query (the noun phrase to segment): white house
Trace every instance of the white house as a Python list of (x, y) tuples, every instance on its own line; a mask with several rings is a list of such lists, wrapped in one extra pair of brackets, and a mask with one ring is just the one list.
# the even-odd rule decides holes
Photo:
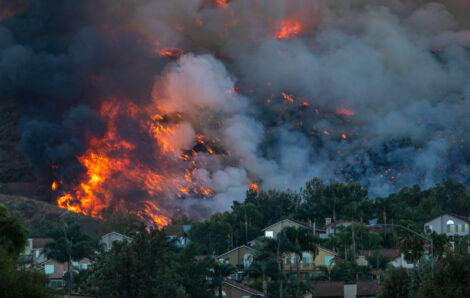
[(112, 247), (114, 242), (117, 241), (122, 241), (126, 240), (130, 242), (133, 240), (129, 237), (116, 232), (110, 232), (110, 233), (103, 235), (100, 240), (100, 245), (101, 243), (104, 247), (105, 251), (107, 251), (111, 250)]
[(442, 233), (448, 236), (465, 236), (470, 234), (469, 226), (470, 220), (468, 217), (452, 214), (444, 214), (429, 221), (424, 224), (424, 229), (426, 233), (430, 233), (433, 231), (440, 234)]

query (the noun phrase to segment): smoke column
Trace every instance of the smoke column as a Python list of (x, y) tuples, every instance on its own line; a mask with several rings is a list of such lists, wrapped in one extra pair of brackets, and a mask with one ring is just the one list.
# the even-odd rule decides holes
[(329, 181), (359, 182), (369, 188), (370, 196), (382, 196), (415, 183), (427, 188), (448, 178), (468, 184), (470, 161), (470, 20), (470, 4), (464, 1), (387, 0), (383, 1), (238, 0), (228, 1), (190, 0), (147, 0), (85, 1), (23, 0), (0, 4), (0, 93), (3, 99), (14, 99), (22, 113), (20, 150), (35, 168), (40, 181), (51, 184), (52, 199), (62, 207), (99, 217), (108, 209), (129, 210), (160, 225), (167, 224), (170, 216), (184, 213), (198, 218), (229, 208), (233, 200), (243, 200), (247, 188), (298, 188), (314, 176)]

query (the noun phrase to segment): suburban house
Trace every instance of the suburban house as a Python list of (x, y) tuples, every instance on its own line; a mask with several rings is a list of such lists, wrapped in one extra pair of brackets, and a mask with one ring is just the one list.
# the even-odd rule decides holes
[[(61, 263), (54, 260), (46, 260), (42, 265), (42, 271), (45, 273), (49, 280), (48, 286), (54, 288), (61, 288), (65, 286), (64, 276), (67, 272), (67, 263)], [(88, 258), (84, 258), (78, 262), (72, 262), (73, 269), (75, 272), (86, 269), (91, 266), (91, 262)]]
[[(299, 265), (299, 269), (301, 278), (305, 278), (310, 276), (314, 273), (318, 271), (318, 266), (327, 266), (331, 264), (337, 255), (335, 252), (321, 246), (317, 245), (318, 252), (314, 259), (312, 252), (302, 252), (302, 259)], [(284, 259), (283, 269), (284, 273), (289, 273), (293, 274), (297, 272), (296, 258), (295, 254), (292, 253), (287, 256)]]
[(452, 214), (444, 214), (428, 221), (424, 225), (424, 230), (426, 233), (430, 233), (434, 231), (439, 234), (443, 233), (449, 237), (460, 236), (466, 236), (470, 234), (469, 223), (470, 225), (470, 218), (463, 216)]
[(30, 268), (31, 266), (35, 267), (45, 262), (47, 259), (42, 253), (44, 247), (47, 243), (53, 240), (50, 238), (30, 238), (27, 240), (27, 244), (24, 251), (20, 255), (20, 259), (19, 257), (20, 262), (24, 268)]
[(224, 253), (216, 257), (222, 263), (228, 263), (237, 268), (237, 270), (235, 273), (228, 277), (228, 279), (235, 280), (244, 280), (247, 278), (246, 271), (249, 267), (253, 261), (254, 254), (257, 253), (255, 249), (245, 245), (243, 245), (238, 247)]
[[(281, 232), (282, 229), (286, 227), (294, 227), (298, 228), (300, 227), (310, 229), (313, 231), (313, 226), (309, 226), (308, 224), (288, 219), (284, 219), (284, 220), (279, 221), (267, 227), (262, 230), (264, 232), (264, 236), (268, 238), (276, 238), (278, 233)], [(324, 238), (322, 235), (326, 234), (325, 229), (315, 227), (315, 234), (317, 237)]]
[(359, 252), (356, 260), (357, 264), (364, 266), (368, 266), (368, 258), (376, 256), (376, 252), (381, 256), (385, 257), (390, 260), (388, 264), (394, 267), (402, 267), (408, 269), (414, 268), (414, 263), (409, 263), (404, 259), (404, 255), (397, 249), (380, 249), (378, 250), (364, 250)]
[(339, 230), (340, 230), (352, 225), (361, 225), (361, 223), (356, 221), (337, 220), (336, 222), (333, 222), (325, 226), (326, 238), (330, 235), (335, 233), (335, 228), (337, 232)]
[[(228, 280), (223, 282), (222, 287), (222, 297), (225, 298), (241, 298), (260, 297), (264, 297), (263, 293), (259, 291), (242, 284), (234, 281), (232, 280)], [(216, 296), (218, 296), (218, 294), (216, 291)]]
[(120, 242), (126, 240), (130, 242), (133, 240), (129, 237), (116, 232), (110, 232), (110, 233), (103, 235), (100, 240), (100, 244), (103, 245), (104, 248), (107, 253), (112, 247), (114, 242), (116, 241)]
[(313, 293), (305, 296), (305, 298), (338, 298), (342, 297), (347, 298), (354, 298), (358, 297), (369, 298), (376, 297), (378, 290), (378, 280), (360, 280), (353, 283), (346, 283), (342, 281), (320, 281), (316, 283)]
[(191, 225), (169, 225), (164, 227), (164, 231), (168, 234), (166, 235), (171, 239), (169, 240), (174, 240), (174, 243), (179, 247), (186, 247), (189, 243), (188, 233), (191, 228)]

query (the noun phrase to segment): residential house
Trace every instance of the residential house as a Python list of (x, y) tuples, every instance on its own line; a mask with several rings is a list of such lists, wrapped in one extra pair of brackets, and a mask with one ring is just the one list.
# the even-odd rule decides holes
[[(65, 287), (64, 276), (67, 272), (67, 263), (61, 263), (54, 260), (46, 260), (42, 265), (42, 270), (48, 278), (49, 282), (48, 286), (54, 288), (60, 288)], [(76, 273), (79, 270), (87, 269), (91, 265), (91, 261), (87, 258), (84, 258), (78, 262), (72, 262), (73, 269)]]
[[(242, 298), (259, 297), (263, 297), (263, 293), (255, 289), (249, 287), (243, 284), (236, 282), (232, 280), (228, 280), (223, 282), (222, 287), (222, 297), (225, 298)], [(216, 292), (216, 296), (218, 296), (218, 292)]]
[(100, 244), (103, 245), (104, 248), (106, 252), (110, 251), (112, 248), (114, 242), (116, 241), (120, 242), (126, 240), (130, 242), (131, 240), (132, 242), (132, 238), (116, 232), (110, 232), (110, 233), (103, 235), (100, 240)]
[[(364, 266), (368, 266), (368, 260), (366, 259), (376, 256), (377, 254), (386, 258), (390, 260), (388, 264), (394, 267), (402, 267), (408, 269), (414, 268), (414, 264), (406, 261), (403, 254), (397, 249), (380, 249), (378, 250), (364, 250), (359, 252), (356, 260), (357, 264)], [(377, 275), (380, 273), (373, 270), (373, 274)]]
[[(299, 269), (301, 278), (306, 278), (318, 272), (318, 266), (328, 266), (332, 264), (334, 259), (337, 255), (335, 252), (324, 247), (317, 245), (318, 252), (313, 259), (313, 252), (302, 252), (302, 259), (299, 265)], [(288, 274), (289, 273), (294, 274), (297, 270), (296, 256), (294, 253), (290, 253), (288, 256), (284, 257), (283, 271)]]
[(19, 261), (24, 268), (30, 268), (31, 266), (35, 267), (41, 264), (48, 259), (42, 253), (45, 246), (48, 242), (54, 241), (50, 238), (30, 238), (27, 240), (27, 244), (24, 251), (20, 255)]
[(256, 250), (246, 245), (243, 245), (238, 247), (224, 253), (216, 257), (221, 263), (223, 262), (228, 263), (237, 268), (236, 272), (227, 279), (234, 280), (244, 280), (247, 278), (246, 271), (249, 267), (253, 261), (254, 254), (256, 253)]
[(452, 214), (444, 214), (428, 221), (424, 225), (424, 229), (426, 233), (430, 233), (434, 231), (439, 234), (444, 233), (449, 237), (462, 236), (466, 236), (470, 234), (469, 223), (470, 225), (470, 218), (463, 216)]
[(335, 228), (337, 232), (339, 229), (343, 229), (352, 225), (360, 225), (361, 223), (356, 221), (338, 220), (335, 222), (333, 222), (325, 226), (326, 238), (330, 235), (335, 233)]
[[(301, 222), (288, 219), (284, 219), (284, 220), (279, 221), (263, 229), (262, 231), (264, 231), (264, 236), (268, 238), (276, 238), (278, 233), (279, 233), (286, 227), (293, 227), (297, 228), (301, 227), (303, 228), (312, 229), (313, 231), (313, 226), (309, 226), (308, 224)], [(323, 235), (325, 235), (325, 229), (315, 227), (315, 234), (317, 237), (324, 238)]]
[(191, 225), (169, 225), (164, 227), (164, 231), (168, 234), (166, 235), (171, 239), (169, 240), (174, 240), (175, 245), (179, 247), (186, 247), (189, 243), (188, 233), (191, 228)]
[(338, 298), (342, 297), (347, 298), (354, 298), (358, 297), (367, 298), (372, 298), (377, 296), (378, 290), (378, 284), (377, 280), (360, 280), (353, 283), (348, 283), (341, 281), (320, 281), (316, 283), (314, 289), (313, 293), (307, 295), (303, 297), (308, 298)]

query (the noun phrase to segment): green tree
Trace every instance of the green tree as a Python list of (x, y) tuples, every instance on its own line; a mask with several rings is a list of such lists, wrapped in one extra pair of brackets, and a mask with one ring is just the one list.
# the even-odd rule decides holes
[(291, 252), (296, 255), (296, 263), (297, 279), (300, 280), (300, 264), (303, 258), (303, 252), (311, 252), (314, 259), (318, 252), (317, 243), (319, 242), (311, 230), (301, 227), (298, 228), (294, 227), (285, 227), (281, 232), (284, 236), (284, 241), (288, 241)]
[(26, 245), (29, 232), (23, 225), (23, 220), (19, 214), (10, 214), (7, 209), (7, 208), (0, 204), (0, 246), (9, 254), (14, 256), (18, 256), (23, 250)]
[(214, 287), (218, 289), (218, 297), (222, 297), (222, 285), (225, 278), (235, 272), (235, 267), (228, 263), (220, 262), (216, 261), (213, 263), (212, 272), (212, 276)]
[(405, 298), (409, 297), (409, 289), (411, 281), (406, 269), (402, 267), (395, 268), (391, 266), (386, 270), (384, 279), (380, 282), (377, 298)]
[(67, 263), (68, 289), (68, 294), (71, 294), (73, 286), (73, 270), (72, 261), (79, 261), (82, 259), (91, 255), (93, 251), (94, 246), (91, 238), (82, 232), (79, 225), (71, 218), (67, 217), (60, 222), (55, 229), (50, 232), (49, 235), (53, 240), (52, 242), (46, 244), (44, 248), (44, 253), (46, 257), (63, 263)]
[(427, 278), (424, 282), (418, 293), (418, 297), (434, 298), (441, 297), (452, 297), (459, 298), (470, 297), (470, 255), (460, 255), (449, 253), (446, 257), (439, 260), (435, 269), (435, 275), (433, 280), (430, 274), (428, 274)]
[(29, 232), (23, 225), (23, 219), (17, 214), (10, 214), (4, 206), (0, 204), (0, 297), (11, 298), (40, 298), (49, 296), (46, 287), (47, 279), (45, 275), (41, 273), (22, 270), (17, 270), (18, 255), (24, 250)]
[(189, 237), (190, 241), (203, 247), (204, 249), (204, 254), (209, 255), (218, 255), (226, 251), (231, 247), (231, 241), (230, 237), (232, 230), (232, 228), (229, 223), (223, 220), (208, 220), (206, 221), (192, 224), (191, 228), (189, 231)]

